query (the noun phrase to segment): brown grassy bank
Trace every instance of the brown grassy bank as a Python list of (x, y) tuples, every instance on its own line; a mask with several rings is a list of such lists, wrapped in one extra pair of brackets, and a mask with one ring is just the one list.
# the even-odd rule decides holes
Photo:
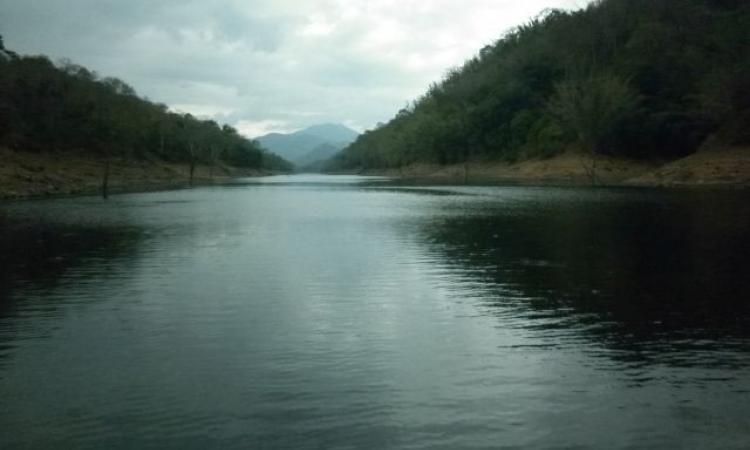
[[(14, 151), (0, 147), (0, 198), (27, 198), (57, 195), (72, 195), (95, 194), (100, 193), (105, 164), (105, 159), (82, 154), (40, 153)], [(118, 193), (187, 187), (189, 183), (189, 168), (187, 164), (178, 164), (155, 160), (150, 161), (114, 158), (110, 160), (109, 193)], [(194, 184), (207, 184), (221, 182), (233, 177), (244, 176), (260, 176), (269, 174), (258, 170), (233, 168), (225, 165), (218, 165), (212, 169), (207, 166), (196, 166)]]
[[(672, 161), (644, 161), (603, 156), (597, 157), (595, 174), (598, 183), (603, 185), (672, 186), (707, 186), (750, 187), (750, 149), (745, 148), (702, 150), (688, 157)], [(532, 159), (514, 163), (473, 161), (466, 164), (444, 165), (418, 164), (396, 169), (363, 171), (365, 174), (417, 179), (428, 179), (444, 181), (495, 182), (507, 182), (531, 184), (591, 184), (591, 179), (586, 167), (590, 165), (590, 156), (574, 152), (567, 152), (547, 159)]]

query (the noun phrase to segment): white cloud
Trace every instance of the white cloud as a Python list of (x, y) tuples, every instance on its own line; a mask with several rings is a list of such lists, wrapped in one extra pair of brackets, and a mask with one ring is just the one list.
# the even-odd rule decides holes
[(188, 113), (196, 117), (203, 119), (215, 119), (229, 116), (235, 112), (235, 110), (224, 107), (220, 105), (208, 105), (186, 104), (176, 104), (170, 106), (170, 109), (178, 113)]
[(0, 0), (0, 26), (7, 47), (25, 53), (46, 53), (55, 59), (68, 57), (99, 72), (124, 79), (140, 93), (175, 109), (232, 124), (249, 137), (269, 131), (288, 131), (321, 122), (345, 122), (362, 129), (387, 120), (409, 101), (423, 93), (430, 83), (439, 80), (449, 67), (457, 66), (512, 27), (526, 21), (548, 7), (584, 7), (586, 0), (348, 0), (163, 0), (157, 3), (149, 0), (66, 0)]
[(295, 131), (297, 130), (295, 128), (290, 126), (290, 124), (284, 121), (270, 120), (253, 121), (241, 120), (235, 124), (236, 129), (245, 136), (252, 138), (259, 137), (266, 134), (273, 133), (287, 133)]
[(335, 25), (327, 20), (324, 16), (316, 15), (311, 18), (309, 22), (298, 30), (298, 35), (303, 37), (316, 36), (326, 36), (332, 34), (335, 29)]

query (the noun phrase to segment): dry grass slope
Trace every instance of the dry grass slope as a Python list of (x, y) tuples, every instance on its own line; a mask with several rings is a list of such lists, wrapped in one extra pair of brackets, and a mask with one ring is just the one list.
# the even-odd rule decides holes
[[(0, 198), (21, 198), (60, 195), (95, 194), (100, 191), (105, 163), (104, 159), (93, 158), (89, 155), (81, 155), (66, 153), (37, 153), (14, 151), (0, 147)], [(177, 164), (158, 161), (128, 160), (114, 157), (110, 162), (109, 192), (125, 192), (184, 187), (189, 184), (188, 168), (187, 164)], [(222, 165), (213, 170), (205, 165), (197, 167), (194, 182), (200, 184), (222, 181), (234, 176), (255, 176), (265, 174), (259, 171), (238, 169)]]

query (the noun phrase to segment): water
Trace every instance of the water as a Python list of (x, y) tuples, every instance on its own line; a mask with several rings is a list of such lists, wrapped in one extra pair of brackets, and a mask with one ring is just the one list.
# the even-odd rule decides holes
[(5, 267), (0, 279), (0, 448), (223, 448), (748, 448), (750, 442), (750, 205), (745, 192), (691, 192), (624, 189), (416, 186), (355, 177), (295, 177), (244, 180), (230, 185), (179, 191), (116, 196), (106, 202), (91, 197), (0, 204), (0, 261)]

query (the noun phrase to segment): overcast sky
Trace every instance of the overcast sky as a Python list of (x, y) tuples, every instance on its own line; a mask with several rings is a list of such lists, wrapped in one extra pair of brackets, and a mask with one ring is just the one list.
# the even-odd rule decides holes
[(149, 0), (0, 0), (0, 31), (8, 48), (24, 54), (46, 54), (56, 61), (66, 57), (103, 75), (121, 77), (142, 95), (181, 111), (231, 124), (250, 138), (271, 131), (291, 131), (314, 123), (341, 122), (361, 131), (388, 120), (409, 101), (422, 94), (431, 82), (440, 80), (448, 68), (458, 65), (501, 36), (504, 31), (531, 18), (546, 8), (583, 8), (587, 0)]

